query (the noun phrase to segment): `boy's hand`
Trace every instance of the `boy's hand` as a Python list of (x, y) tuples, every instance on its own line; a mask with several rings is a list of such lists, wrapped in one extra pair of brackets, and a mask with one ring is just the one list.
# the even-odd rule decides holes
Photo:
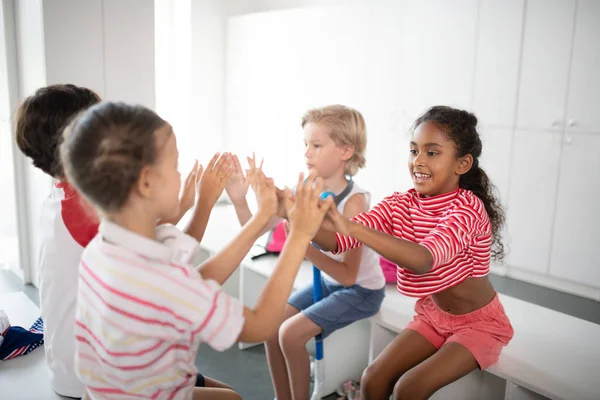
[(277, 212), (278, 200), (274, 183), (271, 178), (267, 178), (262, 170), (263, 161), (261, 161), (260, 166), (256, 167), (256, 161), (254, 153), (252, 158), (248, 157), (249, 168), (247, 171), (247, 179), (252, 187), (256, 197), (258, 206), (258, 214), (266, 218), (272, 218)]
[(234, 205), (241, 202), (241, 201), (245, 200), (248, 190), (249, 184), (248, 180), (244, 175), (239, 159), (237, 155), (232, 155), (232, 163), (233, 169), (232, 174), (230, 178), (225, 187), (227, 194)]
[(294, 198), (293, 199), (288, 188), (284, 202), (288, 219), (290, 223), (290, 236), (298, 235), (307, 237), (309, 240), (313, 238), (319, 229), (326, 213), (334, 202), (333, 197), (329, 196), (323, 202), (319, 196), (322, 190), (322, 180), (311, 175), (305, 182), (303, 174), (300, 174)]
[(196, 160), (192, 169), (189, 173), (184, 182), (182, 195), (180, 201), (180, 206), (181, 214), (183, 214), (192, 208), (195, 202), (196, 196), (196, 180), (199, 173), (201, 174), (201, 171), (197, 160)]
[(196, 189), (198, 202), (212, 208), (221, 195), (229, 179), (233, 172), (233, 168), (230, 153), (225, 153), (219, 157), (219, 153), (216, 152), (204, 171), (200, 165), (196, 178)]

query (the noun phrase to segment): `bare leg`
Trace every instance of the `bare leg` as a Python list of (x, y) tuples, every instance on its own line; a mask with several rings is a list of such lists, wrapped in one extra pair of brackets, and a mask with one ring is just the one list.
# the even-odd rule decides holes
[(236, 392), (232, 390), (228, 389), (208, 387), (195, 387), (193, 393), (193, 400), (242, 400), (241, 396)]
[(402, 400), (406, 399), (415, 400), (427, 399), (438, 390), (448, 384), (457, 380), (479, 367), (472, 353), (465, 347), (457, 343), (452, 342), (442, 346), (435, 354), (407, 372), (396, 383), (393, 396), (394, 400)]
[(303, 314), (297, 314), (284, 322), (279, 331), (279, 340), (285, 359), (291, 387), (293, 400), (308, 400), (310, 387), (310, 363), (308, 351), (306, 349), (306, 343), (313, 337), (322, 332), (322, 329), (311, 320)]
[[(279, 334), (277, 331), (274, 336), (273, 336), (265, 342), (265, 349), (271, 377), (276, 397), (279, 400), (289, 400), (292, 398), (289, 378), (286, 363), (279, 341)], [(284, 311), (284, 315), (282, 322), (299, 313), (298, 309), (288, 304), (287, 304)]]
[(387, 400), (392, 393), (397, 380), (406, 372), (412, 368), (433, 355), (437, 349), (425, 337), (413, 330), (403, 330), (364, 371), (361, 380), (361, 398), (367, 400)]
[(208, 388), (220, 388), (225, 389), (234, 390), (232, 387), (224, 383), (214, 379), (204, 376), (205, 382), (205, 387)]

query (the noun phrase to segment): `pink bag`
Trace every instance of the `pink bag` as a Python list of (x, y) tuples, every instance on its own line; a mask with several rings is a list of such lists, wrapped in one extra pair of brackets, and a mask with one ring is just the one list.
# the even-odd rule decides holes
[(383, 271), (386, 283), (396, 283), (397, 281), (397, 276), (396, 278), (397, 270), (397, 265), (388, 260), (383, 257), (380, 257), (380, 265)]
[(282, 221), (271, 231), (266, 247), (266, 251), (270, 254), (279, 254), (282, 250), (286, 239), (286, 235), (284, 227), (284, 221)]

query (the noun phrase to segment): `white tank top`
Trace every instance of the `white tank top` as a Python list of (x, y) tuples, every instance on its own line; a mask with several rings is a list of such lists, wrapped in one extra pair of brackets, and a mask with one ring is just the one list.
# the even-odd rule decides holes
[[(385, 286), (385, 278), (379, 262), (379, 255), (370, 248), (366, 246), (362, 246), (362, 256), (358, 274), (356, 280), (355, 284), (359, 285), (367, 289), (375, 290), (380, 289)], [(340, 213), (343, 213), (347, 201), (355, 194), (363, 194), (367, 203), (367, 208), (370, 208), (370, 192), (366, 191), (354, 183), (351, 191), (337, 206)], [(342, 261), (344, 253), (335, 255), (330, 252), (323, 253), (338, 261)], [(322, 276), (328, 281), (339, 284), (336, 280), (324, 272), (322, 272)]]

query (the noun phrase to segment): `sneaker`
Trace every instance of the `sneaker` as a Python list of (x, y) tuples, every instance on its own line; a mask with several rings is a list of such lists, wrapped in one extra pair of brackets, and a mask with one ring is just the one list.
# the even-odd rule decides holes
[(336, 392), (341, 397), (338, 399), (355, 400), (360, 400), (360, 386), (358, 382), (350, 380), (341, 385)]

